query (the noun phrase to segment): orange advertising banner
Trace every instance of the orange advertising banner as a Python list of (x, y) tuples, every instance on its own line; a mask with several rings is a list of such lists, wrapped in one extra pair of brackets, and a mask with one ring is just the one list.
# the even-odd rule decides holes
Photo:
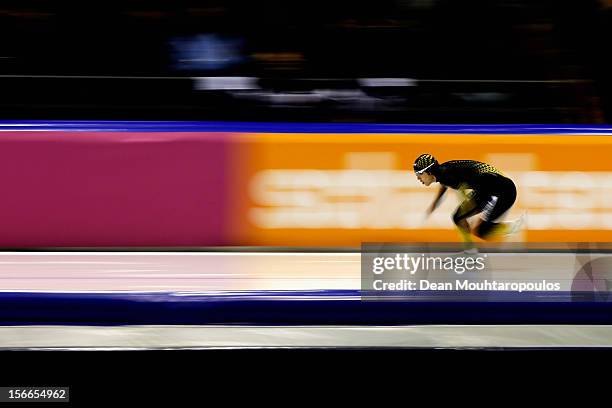
[(483, 161), (496, 167), (513, 180), (519, 193), (515, 204), (505, 218), (511, 221), (526, 212), (526, 224), (522, 231), (505, 239), (515, 242), (612, 242), (612, 137), (603, 135), (509, 134), (347, 134), (259, 133), (240, 133), (232, 135), (232, 154), (229, 220), (230, 241), (242, 245), (299, 246), (358, 246), (363, 242), (452, 242), (461, 240), (450, 218), (461, 197), (449, 190), (439, 208), (429, 218), (424, 215), (438, 191), (437, 183), (427, 188), (418, 182), (412, 170), (413, 160), (422, 153), (431, 153), (441, 162), (463, 159)]

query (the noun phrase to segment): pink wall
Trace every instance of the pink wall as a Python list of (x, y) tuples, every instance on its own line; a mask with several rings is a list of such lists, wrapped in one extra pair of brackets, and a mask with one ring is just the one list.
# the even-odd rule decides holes
[(137, 133), (115, 132), (3, 132), (0, 145), (0, 247), (80, 246), (173, 246), (222, 245), (227, 242), (223, 226), (225, 214), (226, 162), (228, 158), (227, 135), (219, 133)]

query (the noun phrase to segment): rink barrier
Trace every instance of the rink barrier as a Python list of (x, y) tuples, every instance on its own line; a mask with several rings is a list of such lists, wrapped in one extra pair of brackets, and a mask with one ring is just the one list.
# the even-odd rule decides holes
[(39, 325), (111, 326), (118, 325), (366, 325), (408, 325), (431, 324), (476, 325), (547, 324), (612, 325), (612, 301), (543, 301), (533, 302), (491, 301), (443, 302), (393, 301), (362, 301), (357, 290), (329, 290), (325, 291), (278, 291), (206, 293), (152, 292), (61, 293), (5, 292), (0, 294), (0, 326)]

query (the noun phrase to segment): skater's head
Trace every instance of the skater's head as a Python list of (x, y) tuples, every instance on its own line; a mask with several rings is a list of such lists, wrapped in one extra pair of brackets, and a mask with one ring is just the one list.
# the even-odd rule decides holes
[(435, 175), (439, 165), (438, 161), (432, 155), (428, 154), (421, 154), (415, 161), (413, 166), (416, 175), (419, 181), (426, 186), (430, 185), (436, 181), (436, 177)]

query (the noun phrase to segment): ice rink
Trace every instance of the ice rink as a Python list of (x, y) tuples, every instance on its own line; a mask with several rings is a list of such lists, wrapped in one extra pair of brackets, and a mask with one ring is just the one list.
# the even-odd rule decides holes
[[(0, 348), (99, 349), (193, 348), (340, 347), (603, 347), (612, 346), (612, 326), (592, 323), (609, 314), (608, 302), (600, 302), (590, 321), (581, 322), (582, 305), (564, 303), (558, 312), (552, 306), (558, 293), (543, 299), (546, 309), (532, 309), (520, 302), (512, 306), (505, 305), (497, 315), (492, 315), (492, 307), (483, 301), (441, 305), (431, 299), (375, 304), (361, 300), (361, 254), (357, 252), (331, 253), (213, 252), (4, 252), (0, 254), (0, 278), (2, 282), (3, 324), (0, 328)], [(608, 257), (604, 254), (523, 253), (519, 254), (490, 253), (488, 257), (488, 279), (529, 279), (531, 275), (564, 282), (568, 289), (576, 285), (577, 269), (590, 260)], [(512, 324), (527, 319), (526, 324)]]
[[(361, 254), (357, 252), (329, 253), (296, 252), (77, 252), (0, 252), (0, 276), (3, 291), (91, 292), (110, 291), (153, 291), (204, 292), (289, 290), (296, 291), (319, 290), (356, 290), (361, 288)], [(527, 252), (523, 253), (487, 253), (487, 269), (480, 273), (492, 278), (523, 279), (543, 278), (558, 279), (571, 284), (580, 265), (597, 258), (608, 257), (607, 253), (550, 253)]]

